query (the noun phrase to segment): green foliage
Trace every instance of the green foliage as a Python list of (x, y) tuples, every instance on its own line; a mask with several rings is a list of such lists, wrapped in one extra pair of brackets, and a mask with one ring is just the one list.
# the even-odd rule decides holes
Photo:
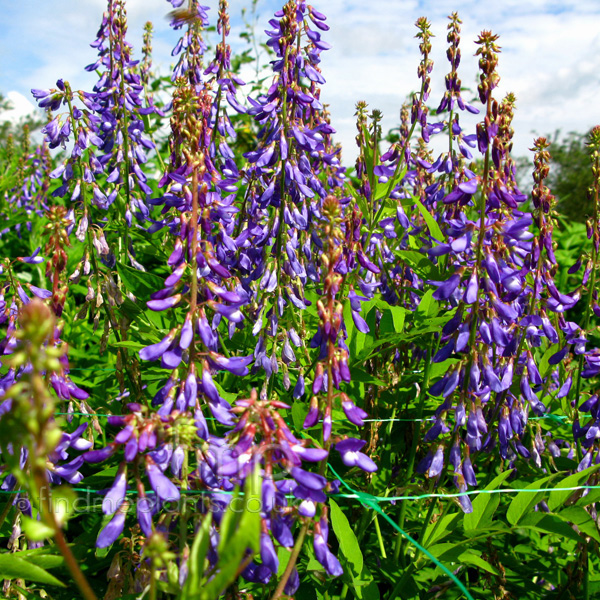
[(590, 156), (587, 144), (589, 133), (585, 134), (572, 132), (561, 138), (560, 133), (556, 132), (550, 149), (551, 153), (551, 170), (549, 180), (550, 187), (558, 202), (558, 209), (568, 222), (583, 222), (593, 214), (593, 205), (588, 195), (588, 191), (594, 181), (590, 167)]

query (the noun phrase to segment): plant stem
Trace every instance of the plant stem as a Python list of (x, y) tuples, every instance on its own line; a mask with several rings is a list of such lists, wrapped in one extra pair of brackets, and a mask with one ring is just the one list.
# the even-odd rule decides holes
[[(591, 310), (596, 283), (596, 274), (598, 262), (598, 252), (596, 244), (596, 239), (599, 223), (599, 216), (598, 211), (600, 184), (600, 176), (596, 174), (593, 190), (594, 196), (593, 200), (594, 208), (594, 212), (592, 234), (592, 268), (590, 277), (588, 301), (586, 307), (583, 325), (583, 334), (586, 335), (588, 331), (591, 314)], [(583, 353), (579, 355), (578, 368), (578, 372), (574, 397), (577, 404), (580, 398), (581, 380), (581, 374), (583, 369), (584, 355)], [(600, 164), (595, 164), (596, 170), (600, 173)]]
[(50, 498), (50, 489), (47, 480), (44, 468), (38, 466), (34, 468), (33, 479), (43, 514), (44, 519), (47, 523), (53, 529), (55, 542), (76, 584), (85, 600), (98, 600), (67, 543), (63, 533), (55, 517)]
[(296, 539), (291, 555), (285, 570), (271, 599), (272, 600), (278, 600), (283, 595), (284, 589), (294, 568), (304, 541), (308, 528), (308, 524), (303, 524)]
[[(405, 473), (405, 478), (408, 483), (413, 474), (420, 434), (421, 422), (423, 414), (425, 399), (427, 393), (426, 390), (428, 386), (430, 369), (432, 360), (433, 340), (427, 353), (424, 371), (423, 385), (420, 391), (419, 398), (419, 403), (417, 413), (417, 420), (413, 434), (408, 462)], [(398, 521), (398, 525), (402, 530), (406, 516), (407, 503), (402, 501)], [(396, 545), (394, 551), (394, 560), (398, 561), (403, 544), (403, 537), (399, 535), (396, 541)]]
[(156, 575), (156, 569), (153, 560), (151, 566), (150, 579), (149, 600), (157, 600), (157, 596)]
[(384, 559), (388, 558), (386, 553), (383, 539), (377, 515), (375, 515), (374, 518), (375, 525), (377, 536), (379, 542), (381, 555), (383, 559)]

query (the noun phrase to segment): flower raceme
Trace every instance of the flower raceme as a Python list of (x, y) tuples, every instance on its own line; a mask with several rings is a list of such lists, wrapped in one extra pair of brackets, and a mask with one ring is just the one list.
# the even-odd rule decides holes
[[(426, 18), (418, 20), (420, 90), (402, 112), (398, 139), (382, 153), (381, 113), (357, 105), (359, 153), (355, 175), (344, 169), (321, 91), (326, 82), (320, 66), (329, 27), (325, 15), (303, 0), (290, 0), (271, 18), (266, 35), (272, 75), (243, 98), (238, 63), (229, 45), (228, 2), (218, 2), (214, 58), (204, 40), (211, 12), (195, 0), (171, 0), (170, 23), (181, 37), (175, 44), (169, 103), (162, 105), (152, 83), (149, 41), (142, 65), (132, 58), (123, 0), (109, 0), (94, 46), (99, 58), (87, 68), (99, 75), (93, 92), (75, 91), (62, 79), (53, 90), (33, 90), (40, 106), (49, 110), (45, 150), (26, 154), (34, 169), (10, 188), (8, 208), (48, 222), (45, 248), (3, 263), (1, 297), (3, 325), (0, 419), (17, 419), (15, 391), (37, 365), (18, 361), (22, 311), (35, 295), (65, 321), (77, 312), (81, 327), (105, 324), (100, 347), (116, 355), (118, 398), (110, 404), (95, 397), (93, 379), (70, 377), (65, 340), (77, 347), (76, 326), (59, 322), (43, 343), (49, 352), (61, 350), (58, 366), (43, 375), (72, 421), (76, 407), (89, 416), (58, 434), (46, 457), (44, 476), (51, 484), (82, 484), (100, 470), (112, 469), (114, 480), (101, 477), (103, 522), (95, 544), (105, 549), (120, 541), (138, 557), (136, 586), (192, 581), (214, 582), (228, 556), (228, 534), (240, 495), (257, 470), (260, 476), (257, 527), (232, 577), (240, 576), (251, 586), (272, 586), (275, 598), (296, 593), (303, 569), (300, 551), (308, 535), (311, 555), (332, 578), (343, 573), (331, 530), (329, 495), (338, 493), (339, 482), (326, 478), (327, 463), (343, 468), (355, 486), (370, 490), (422, 484), (421, 474), (432, 486), (453, 483), (460, 493), (480, 485), (482, 465), (493, 459), (512, 469), (526, 462), (541, 467), (561, 455), (578, 458), (580, 470), (598, 460), (598, 395), (588, 393), (586, 381), (600, 373), (600, 357), (589, 338), (590, 320), (597, 304), (598, 217), (589, 226), (594, 246), (579, 286), (568, 294), (559, 288), (553, 198), (546, 185), (549, 157), (547, 141), (536, 139), (531, 206), (516, 182), (516, 165), (511, 157), (515, 96), (497, 100), (499, 49), (496, 35), (484, 31), (478, 40), (480, 109), (468, 102), (460, 78), (460, 19), (453, 13), (447, 31), (449, 70), (437, 112), (430, 109), (433, 34)], [(572, 441), (555, 437), (535, 420), (574, 396), (577, 414)], [(29, 470), (30, 447), (2, 445), (4, 491), (17, 490), (19, 470)], [(379, 419), (425, 418), (432, 417), (427, 430), (385, 437)], [(121, 549), (110, 572), (113, 585), (126, 595)], [(568, 312), (583, 298), (590, 301), (583, 324), (576, 323)], [(50, 170), (48, 150), (68, 146), (66, 159)], [(384, 454), (392, 443), (399, 464), (391, 470)], [(92, 407), (113, 412), (101, 428)], [(195, 565), (196, 538), (203, 539), (205, 558)], [(469, 132), (464, 117), (481, 112), (479, 124)], [(473, 509), (467, 494), (458, 499), (465, 513)], [(45, 274), (34, 269), (51, 254)], [(81, 308), (80, 282), (88, 288)], [(368, 522), (355, 535), (366, 535)], [(412, 449), (402, 449), (413, 435)]]

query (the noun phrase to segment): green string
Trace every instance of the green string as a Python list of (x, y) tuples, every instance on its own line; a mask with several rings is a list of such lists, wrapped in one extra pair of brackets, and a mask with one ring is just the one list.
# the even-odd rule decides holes
[[(126, 415), (112, 414), (73, 412), (56, 412), (55, 416), (76, 416), (99, 417), (122, 416), (128, 416)], [(420, 422), (435, 421), (435, 416), (430, 418), (418, 419), (364, 419), (363, 422)], [(537, 417), (530, 417), (530, 420), (534, 420), (549, 419), (561, 424), (569, 418), (566, 416), (549, 414)], [(331, 422), (347, 422), (347, 420), (334, 420)], [(214, 417), (207, 417), (206, 420), (214, 420)]]
[[(97, 417), (123, 417), (128, 415), (111, 414), (95, 413), (71, 412), (57, 412), (53, 414), (56, 416), (74, 416)], [(205, 417), (205, 420), (217, 420), (213, 417)]]
[[(375, 496), (351, 489), (340, 477), (329, 464), (329, 467), (334, 474), (352, 493), (348, 494), (340, 493), (328, 494), (333, 498), (356, 499), (360, 500), (364, 497), (371, 501), (377, 502), (418, 501), (429, 499), (459, 498), (465, 496), (484, 494), (502, 494), (531, 493), (571, 491), (593, 490), (600, 489), (600, 485), (584, 485), (567, 487), (545, 488), (504, 488), (489, 490), (484, 489), (478, 490), (470, 490), (454, 493), (431, 493), (419, 495), (387, 496)], [(233, 491), (221, 490), (181, 490), (182, 495), (198, 495), (217, 494), (232, 495)], [(72, 488), (75, 492), (92, 493), (99, 493), (107, 488)], [(25, 490), (0, 490), (0, 495), (7, 495), (27, 492)], [(127, 495), (134, 495), (139, 493), (135, 490), (127, 490)], [(291, 494), (287, 494), (287, 498), (296, 498)], [(151, 490), (147, 494), (154, 494)]]
[(453, 580), (469, 600), (474, 600), (465, 586), (454, 574), (434, 556), (394, 522), (379, 506), (378, 502), (378, 498), (366, 493), (355, 490), (348, 485), (338, 474), (332, 466), (328, 462), (327, 466), (337, 479), (351, 492), (356, 496), (363, 505), (370, 508), (380, 515), (395, 529), (415, 547), (429, 558), (437, 566)]
[(86, 368), (81, 367), (77, 368), (73, 367), (72, 369), (70, 366), (69, 371), (115, 371), (118, 369), (114, 368), (96, 368), (92, 367)]

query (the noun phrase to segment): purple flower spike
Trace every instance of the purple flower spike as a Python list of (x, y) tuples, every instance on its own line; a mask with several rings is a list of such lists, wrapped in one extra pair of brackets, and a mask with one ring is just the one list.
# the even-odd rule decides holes
[(291, 548), (294, 544), (294, 539), (287, 519), (283, 517), (275, 515), (271, 521), (271, 529), (275, 538), (282, 546)]
[(138, 441), (136, 437), (132, 436), (129, 440), (125, 446), (124, 453), (125, 461), (130, 462), (134, 460), (138, 453)]
[(239, 376), (246, 376), (249, 372), (247, 367), (254, 359), (253, 355), (245, 356), (236, 356), (227, 358), (214, 352), (210, 352), (209, 356), (214, 363), (220, 368), (227, 370), (232, 373)]
[(153, 462), (147, 462), (146, 471), (152, 488), (160, 499), (164, 501), (175, 501), (180, 499), (180, 493), (176, 486), (165, 476), (157, 465)]
[(318, 422), (319, 416), (319, 412), (318, 403), (315, 398), (311, 403), (309, 411), (305, 419), (303, 426), (306, 429), (314, 426)]
[(468, 283), (467, 288), (464, 295), (464, 302), (467, 304), (472, 304), (476, 302), (478, 293), (478, 287), (477, 274), (474, 272), (471, 276)]

